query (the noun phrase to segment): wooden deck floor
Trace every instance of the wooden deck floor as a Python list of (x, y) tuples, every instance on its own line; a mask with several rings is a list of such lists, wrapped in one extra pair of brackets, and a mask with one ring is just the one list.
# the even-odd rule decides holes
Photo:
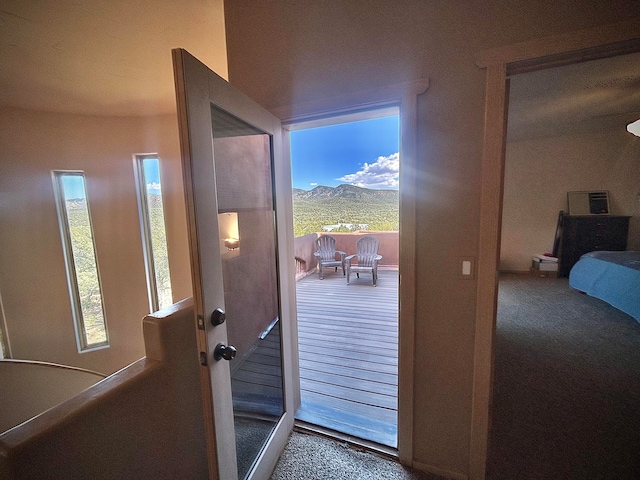
[(379, 270), (377, 287), (371, 286), (371, 276), (361, 275), (360, 279), (352, 277), (350, 286), (341, 273), (325, 272), (324, 280), (319, 280), (317, 274), (310, 275), (297, 282), (297, 311), (298, 319), (301, 391), (302, 405), (296, 414), (297, 419), (394, 448), (397, 446), (397, 379), (398, 311), (398, 272), (394, 270)]

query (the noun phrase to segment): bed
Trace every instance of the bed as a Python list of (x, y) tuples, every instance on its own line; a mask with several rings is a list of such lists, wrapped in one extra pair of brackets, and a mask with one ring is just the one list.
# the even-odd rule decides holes
[(569, 285), (573, 288), (600, 299), (628, 314), (640, 322), (640, 251), (597, 251), (584, 254), (571, 270), (569, 278)]

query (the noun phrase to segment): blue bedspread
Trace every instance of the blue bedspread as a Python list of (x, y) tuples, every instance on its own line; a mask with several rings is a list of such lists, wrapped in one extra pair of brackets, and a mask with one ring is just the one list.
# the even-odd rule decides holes
[(569, 285), (574, 288), (604, 301), (633, 317), (640, 323), (640, 252), (636, 251), (615, 252), (607, 251), (585, 253), (572, 269), (569, 278)]

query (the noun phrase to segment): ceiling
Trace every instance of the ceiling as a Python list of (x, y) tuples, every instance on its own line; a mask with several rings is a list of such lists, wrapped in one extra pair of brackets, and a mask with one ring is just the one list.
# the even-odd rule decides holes
[(1, 0), (0, 8), (0, 104), (30, 109), (93, 115), (147, 115), (175, 112), (175, 99), (170, 49), (177, 47), (185, 48), (223, 77), (227, 77), (223, 0)]
[(640, 52), (512, 76), (510, 87), (508, 129), (508, 141), (520, 141), (525, 139), (594, 132), (609, 129), (626, 129), (627, 124), (640, 118)]
[[(227, 71), (223, 0), (0, 0), (0, 104), (22, 108), (91, 115), (147, 115), (175, 112), (175, 99), (170, 49), (183, 47), (226, 79)], [(509, 122), (509, 141), (623, 126), (640, 117), (640, 53), (513, 76), (511, 83)]]

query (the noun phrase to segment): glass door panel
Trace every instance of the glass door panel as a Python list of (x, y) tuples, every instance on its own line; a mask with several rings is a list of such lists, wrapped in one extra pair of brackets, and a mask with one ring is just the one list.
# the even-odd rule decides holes
[(276, 228), (273, 190), (272, 137), (213, 105), (211, 109), (219, 235), (228, 345), (235, 347), (235, 358), (230, 362), (230, 366), (238, 478), (245, 479), (284, 411), (284, 402), (281, 351)]

